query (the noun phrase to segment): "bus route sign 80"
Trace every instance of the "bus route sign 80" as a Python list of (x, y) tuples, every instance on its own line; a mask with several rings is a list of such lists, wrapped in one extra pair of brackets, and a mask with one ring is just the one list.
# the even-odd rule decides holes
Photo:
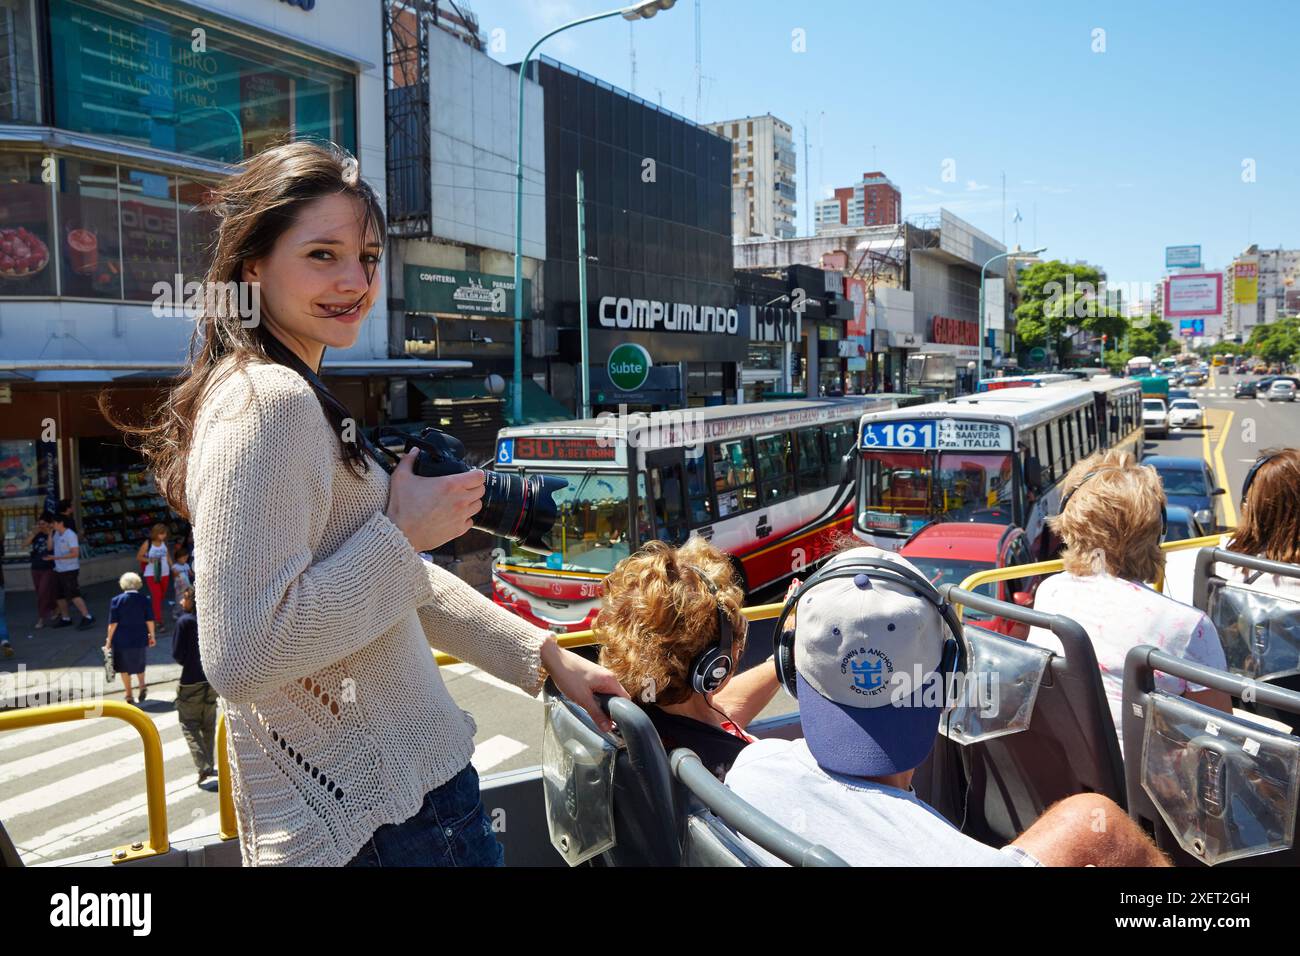
[(508, 464), (520, 461), (569, 461), (581, 463), (592, 462), (616, 462), (616, 448), (611, 444), (602, 444), (599, 440), (584, 438), (517, 437), (498, 440), (497, 464)]
[(999, 451), (1012, 451), (1012, 439), (1010, 426), (995, 422), (947, 419), (925, 419), (921, 420), (888, 420), (864, 423), (860, 439), (861, 450), (882, 449), (932, 450), (937, 449)]

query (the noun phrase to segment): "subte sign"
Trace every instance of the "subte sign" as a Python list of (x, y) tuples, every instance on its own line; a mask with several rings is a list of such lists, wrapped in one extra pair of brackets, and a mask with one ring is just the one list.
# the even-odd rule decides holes
[(641, 388), (648, 380), (652, 363), (651, 356), (645, 348), (635, 343), (622, 343), (611, 351), (607, 364), (607, 372), (612, 383), (618, 388), (624, 391), (635, 391)]

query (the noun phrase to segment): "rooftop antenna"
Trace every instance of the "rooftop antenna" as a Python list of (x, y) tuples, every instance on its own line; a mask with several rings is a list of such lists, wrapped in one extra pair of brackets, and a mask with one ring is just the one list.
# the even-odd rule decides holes
[(805, 111), (801, 125), (804, 149), (805, 193), (809, 198), (805, 204), (806, 208), (805, 217), (805, 235), (812, 236), (810, 213), (812, 204), (810, 186), (806, 181), (809, 177), (809, 144), (807, 130), (807, 114)]
[(637, 71), (635, 45), (635, 25), (634, 21), (629, 21), (629, 34), (630, 78), (630, 91), (634, 96), (636, 93)]
[(696, 97), (694, 118), (697, 125), (700, 120), (702, 85), (702, 48), (701, 25), (701, 0), (695, 0), (694, 9), (695, 52), (694, 71), (696, 90)]

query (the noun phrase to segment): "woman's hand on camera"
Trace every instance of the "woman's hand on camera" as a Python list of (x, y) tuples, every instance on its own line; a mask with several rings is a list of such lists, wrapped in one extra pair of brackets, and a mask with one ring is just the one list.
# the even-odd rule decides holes
[(558, 689), (570, 700), (582, 707), (603, 732), (610, 732), (613, 728), (613, 722), (601, 708), (595, 697), (598, 693), (630, 698), (627, 692), (612, 673), (603, 667), (559, 646), (553, 636), (548, 636), (541, 649), (541, 662)]
[(465, 533), (472, 525), (473, 516), (481, 509), (485, 483), (485, 473), (479, 469), (444, 477), (420, 477), (413, 471), (418, 449), (413, 449), (404, 456), (391, 474), (388, 505), (385, 514), (405, 535), (417, 551), (428, 551), (441, 546)]

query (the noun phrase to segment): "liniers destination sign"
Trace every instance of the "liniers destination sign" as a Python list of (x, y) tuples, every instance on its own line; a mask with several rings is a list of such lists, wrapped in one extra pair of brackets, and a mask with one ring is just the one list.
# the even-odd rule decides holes
[(864, 423), (859, 443), (861, 449), (882, 449), (994, 451), (1012, 451), (1011, 429), (1009, 425), (995, 422), (946, 418), (907, 420), (888, 419)]
[(699, 306), (695, 304), (605, 296), (600, 299), (598, 307), (599, 322), (602, 328), (623, 330), (634, 329), (685, 333), (734, 335), (739, 333), (739, 313), (737, 309), (720, 306)]

